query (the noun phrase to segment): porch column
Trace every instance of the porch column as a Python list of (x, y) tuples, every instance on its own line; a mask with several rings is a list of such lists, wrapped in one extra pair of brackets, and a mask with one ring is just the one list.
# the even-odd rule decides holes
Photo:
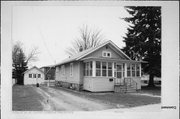
[(114, 61), (112, 64), (112, 77), (114, 77)]
[(141, 76), (141, 62), (139, 65), (140, 70), (139, 68), (140, 72), (140, 78)]
[(96, 61), (92, 61), (92, 77), (95, 77), (96, 75)]
[(127, 77), (127, 63), (124, 63), (124, 77)]

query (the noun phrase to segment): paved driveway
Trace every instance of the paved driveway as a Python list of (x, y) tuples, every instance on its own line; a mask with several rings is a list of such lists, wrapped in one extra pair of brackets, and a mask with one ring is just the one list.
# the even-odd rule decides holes
[(43, 106), (43, 110), (45, 110), (52, 111), (50, 110), (57, 111), (91, 111), (100, 110), (111, 109), (113, 108), (112, 105), (106, 104), (98, 101), (92, 100), (86, 99), (88, 98), (79, 97), (75, 95), (69, 93), (62, 90), (58, 90), (51, 88), (44, 87), (40, 87), (39, 89), (38, 87), (36, 91), (44, 98), (41, 102), (41, 103)]

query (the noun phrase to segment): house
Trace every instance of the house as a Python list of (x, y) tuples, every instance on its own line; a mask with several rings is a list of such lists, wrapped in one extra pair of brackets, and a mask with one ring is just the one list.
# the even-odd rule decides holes
[(55, 67), (56, 68), (55, 77), (56, 85), (74, 89), (79, 90), (85, 90), (93, 92), (102, 92), (109, 91), (122, 92), (141, 89), (141, 79), (140, 81), (141, 75), (141, 61), (136, 61), (132, 60), (124, 53), (121, 50), (118, 46), (111, 41), (107, 41), (100, 45), (86, 50), (79, 53), (66, 59), (60, 63), (56, 64)]
[(33, 67), (28, 70), (24, 72), (24, 85), (35, 84), (40, 83), (38, 84), (43, 84), (44, 82), (44, 72), (35, 66)]
[(45, 75), (45, 82), (49, 81), (47, 80), (54, 81), (55, 79), (55, 67), (53, 66), (44, 66), (40, 68), (44, 73)]

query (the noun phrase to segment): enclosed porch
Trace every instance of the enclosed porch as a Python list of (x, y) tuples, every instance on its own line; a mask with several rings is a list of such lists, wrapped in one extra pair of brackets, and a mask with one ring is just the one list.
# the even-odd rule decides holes
[(83, 89), (86, 90), (94, 92), (114, 91), (117, 92), (127, 92), (130, 90), (137, 90), (141, 88), (140, 82), (141, 72), (141, 62), (129, 60), (110, 59), (100, 58), (89, 58), (87, 59), (83, 59), (84, 65), (84, 72)]

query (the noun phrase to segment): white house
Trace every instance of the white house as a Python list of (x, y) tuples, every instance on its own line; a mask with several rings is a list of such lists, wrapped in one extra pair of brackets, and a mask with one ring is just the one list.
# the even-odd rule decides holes
[(24, 72), (24, 85), (37, 84), (37, 83), (42, 84), (44, 83), (44, 72), (35, 66), (33, 67), (28, 70)]
[(93, 92), (110, 91), (121, 92), (129, 90), (137, 90), (141, 89), (141, 65), (142, 61), (138, 61), (132, 60), (124, 53), (122, 52), (118, 46), (111, 41), (108, 41), (100, 45), (81, 52), (55, 65), (56, 69), (55, 76), (56, 85), (57, 85), (78, 90), (87, 90)]

